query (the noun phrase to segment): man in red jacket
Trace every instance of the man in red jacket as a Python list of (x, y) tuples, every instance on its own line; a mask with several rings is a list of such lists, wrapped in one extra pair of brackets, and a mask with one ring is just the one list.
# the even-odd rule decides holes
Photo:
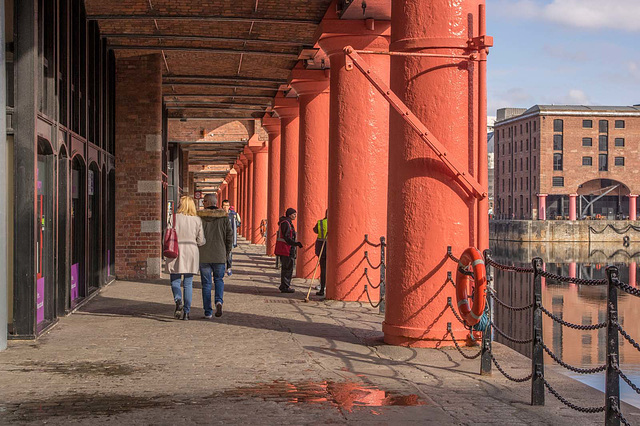
[(296, 241), (296, 233), (292, 221), (296, 219), (297, 215), (296, 209), (288, 208), (284, 216), (280, 218), (278, 223), (279, 227), (275, 249), (275, 254), (279, 257), (281, 266), (281, 284), (279, 288), (282, 293), (294, 293), (295, 291), (291, 286), (291, 280), (293, 275), (294, 261), (296, 257), (297, 249), (303, 247), (302, 243)]

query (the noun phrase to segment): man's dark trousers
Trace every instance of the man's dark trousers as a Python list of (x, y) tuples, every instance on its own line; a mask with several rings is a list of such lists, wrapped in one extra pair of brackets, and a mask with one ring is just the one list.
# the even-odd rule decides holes
[(281, 268), (281, 284), (279, 288), (282, 291), (290, 288), (293, 274), (294, 262), (294, 257), (288, 256), (279, 256), (280, 260)]

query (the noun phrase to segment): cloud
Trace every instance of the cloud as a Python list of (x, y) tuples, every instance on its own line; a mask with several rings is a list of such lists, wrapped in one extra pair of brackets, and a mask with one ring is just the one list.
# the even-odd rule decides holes
[(490, 8), (489, 13), (494, 13), (512, 18), (539, 19), (569, 27), (591, 29), (610, 29), (634, 32), (640, 32), (640, 1), (636, 0), (553, 0), (549, 3), (538, 0), (490, 0)]
[(589, 55), (584, 51), (572, 51), (567, 48), (563, 46), (558, 44), (554, 45), (545, 44), (542, 48), (543, 52), (550, 57), (555, 58), (561, 59), (573, 62), (585, 62), (589, 60)]

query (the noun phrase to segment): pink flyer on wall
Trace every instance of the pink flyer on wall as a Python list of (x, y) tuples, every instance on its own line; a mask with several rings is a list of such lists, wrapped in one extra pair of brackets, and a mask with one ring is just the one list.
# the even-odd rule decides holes
[(36, 318), (38, 324), (44, 321), (45, 316), (44, 313), (44, 300), (45, 282), (45, 278), (41, 278), (37, 280), (36, 312)]
[(77, 299), (79, 294), (78, 283), (78, 279), (79, 265), (78, 263), (71, 265), (71, 300), (73, 301)]

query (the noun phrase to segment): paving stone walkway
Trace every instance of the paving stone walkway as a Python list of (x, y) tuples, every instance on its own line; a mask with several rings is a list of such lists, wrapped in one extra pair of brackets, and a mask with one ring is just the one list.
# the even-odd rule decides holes
[[(168, 280), (153, 282), (114, 282), (76, 313), (61, 320), (50, 332), (35, 341), (11, 341), (8, 350), (0, 353), (0, 424), (119, 424), (140, 425), (233, 424), (339, 424), (357, 422), (365, 424), (395, 424), (472, 425), (495, 424), (524, 425), (603, 424), (603, 414), (580, 414), (563, 406), (547, 393), (547, 407), (529, 407), (529, 384), (512, 384), (496, 372), (490, 377), (478, 376), (478, 360), (466, 360), (453, 349), (411, 349), (384, 345), (381, 340), (381, 316), (367, 305), (322, 301), (304, 302), (304, 282), (296, 280), (297, 293), (283, 296), (277, 289), (279, 276), (272, 259), (261, 254), (265, 248), (242, 243), (234, 257), (234, 274), (225, 284), (225, 312), (221, 318), (203, 319), (200, 286), (195, 283), (192, 321), (175, 321), (172, 316), (174, 307)], [(603, 394), (547, 369), (547, 378), (576, 404), (589, 406), (602, 405)], [(497, 344), (494, 352), (512, 376), (526, 376), (531, 370), (526, 358)], [(632, 424), (640, 423), (640, 411), (624, 404), (625, 415)]]

